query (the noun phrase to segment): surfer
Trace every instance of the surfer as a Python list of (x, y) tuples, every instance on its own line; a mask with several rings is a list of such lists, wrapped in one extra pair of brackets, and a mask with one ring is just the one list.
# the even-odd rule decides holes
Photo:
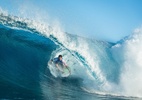
[(62, 55), (59, 55), (59, 56), (51, 60), (51, 61), (55, 63), (55, 64), (59, 71), (60, 70), (63, 74), (63, 70), (60, 69), (58, 65), (59, 64), (64, 65), (62, 66), (67, 68), (67, 66), (65, 62), (64, 63)]

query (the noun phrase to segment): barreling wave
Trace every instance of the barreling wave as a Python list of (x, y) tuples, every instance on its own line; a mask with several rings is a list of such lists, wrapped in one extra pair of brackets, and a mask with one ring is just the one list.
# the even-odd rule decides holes
[[(54, 88), (46, 81), (45, 77), (48, 77), (50, 80), (55, 81), (54, 77), (50, 73), (47, 64), (51, 57), (56, 57), (59, 53), (63, 55), (66, 62), (71, 67), (72, 75), (68, 78), (77, 78), (77, 81), (81, 79), (81, 83), (79, 83), (81, 88), (90, 92), (97, 91), (105, 93), (115, 94), (117, 95), (140, 96), (141, 98), (142, 94), (138, 91), (142, 91), (141, 82), (142, 82), (140, 76), (141, 76), (142, 66), (140, 62), (142, 59), (141, 57), (142, 53), (142, 48), (141, 44), (142, 38), (141, 29), (137, 30), (137, 32), (131, 36), (122, 41), (115, 44), (107, 42), (84, 38), (79, 36), (74, 35), (61, 31), (60, 26), (52, 27), (33, 20), (20, 18), (16, 16), (9, 15), (2, 12), (0, 15), (0, 25), (1, 23), (0, 32), (1, 32), (0, 37), (1, 52), (0, 69), (0, 77), (4, 80), (20, 86), (28, 89), (32, 89), (30, 84), (32, 78), (35, 83), (35, 87), (38, 85), (44, 95), (46, 95), (47, 89), (51, 92), (50, 88)], [(137, 83), (137, 87), (133, 88)], [(50, 96), (55, 94), (53, 92)]]

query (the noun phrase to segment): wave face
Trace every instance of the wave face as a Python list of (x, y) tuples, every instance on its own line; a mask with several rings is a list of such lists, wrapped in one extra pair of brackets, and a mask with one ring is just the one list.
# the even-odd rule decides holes
[[(135, 33), (119, 42), (115, 44), (103, 41), (88, 39), (78, 36), (66, 33), (61, 31), (59, 27), (51, 27), (37, 22), (32, 20), (19, 18), (20, 17), (11, 16), (4, 13), (0, 13), (0, 79), (1, 83), (0, 88), (5, 91), (0, 91), (0, 97), (5, 99), (8, 98), (28, 98), (53, 99), (57, 98), (64, 99), (74, 99), (81, 98), (84, 100), (88, 99), (101, 98), (96, 96), (96, 94), (100, 95), (107, 95), (106, 98), (110, 95), (116, 97), (127, 96), (142, 97), (142, 82), (141, 78), (142, 66), (141, 59), (142, 61), (142, 44), (141, 46), (142, 38), (142, 33), (141, 29), (137, 29)], [(48, 68), (47, 64), (50, 59), (59, 55), (59, 53), (63, 55), (64, 59), (71, 68), (72, 74), (69, 78), (55, 78), (50, 72)]]

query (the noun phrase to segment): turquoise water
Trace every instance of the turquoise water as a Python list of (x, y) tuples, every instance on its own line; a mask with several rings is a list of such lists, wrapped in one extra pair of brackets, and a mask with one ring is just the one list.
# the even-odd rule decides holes
[[(124, 58), (120, 52), (121, 51), (124, 52), (122, 48), (118, 48), (117, 44), (121, 44), (125, 41), (121, 41), (120, 43), (111, 43), (103, 41), (88, 39), (66, 33), (55, 32), (51, 27), (46, 27), (39, 29), (39, 26), (35, 27), (31, 20), (24, 21), (15, 17), (8, 16), (1, 14), (0, 17), (0, 79), (0, 99), (26, 99), (61, 100), (102, 100), (106, 99), (110, 100), (131, 99), (142, 99), (138, 97), (142, 94), (136, 95), (131, 93), (132, 90), (127, 91), (127, 86), (125, 89), (125, 80), (121, 81), (122, 76), (123, 62)], [(52, 75), (49, 69), (47, 64), (49, 60), (53, 57), (57, 56), (58, 54), (62, 54), (67, 63), (71, 68), (72, 73), (69, 77), (65, 78), (57, 78)], [(116, 53), (117, 49), (120, 51)], [(137, 93), (136, 89), (134, 92)]]

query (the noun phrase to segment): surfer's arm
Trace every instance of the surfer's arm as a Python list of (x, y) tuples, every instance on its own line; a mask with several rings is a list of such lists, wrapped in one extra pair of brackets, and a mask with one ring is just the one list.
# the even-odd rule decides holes
[(63, 64), (65, 68), (66, 67), (69, 71), (71, 75), (71, 71), (65, 62), (63, 60)]
[(67, 66), (67, 65), (64, 61), (63, 64), (66, 68)]
[(55, 64), (59, 71), (64, 72), (59, 68), (58, 64)]

